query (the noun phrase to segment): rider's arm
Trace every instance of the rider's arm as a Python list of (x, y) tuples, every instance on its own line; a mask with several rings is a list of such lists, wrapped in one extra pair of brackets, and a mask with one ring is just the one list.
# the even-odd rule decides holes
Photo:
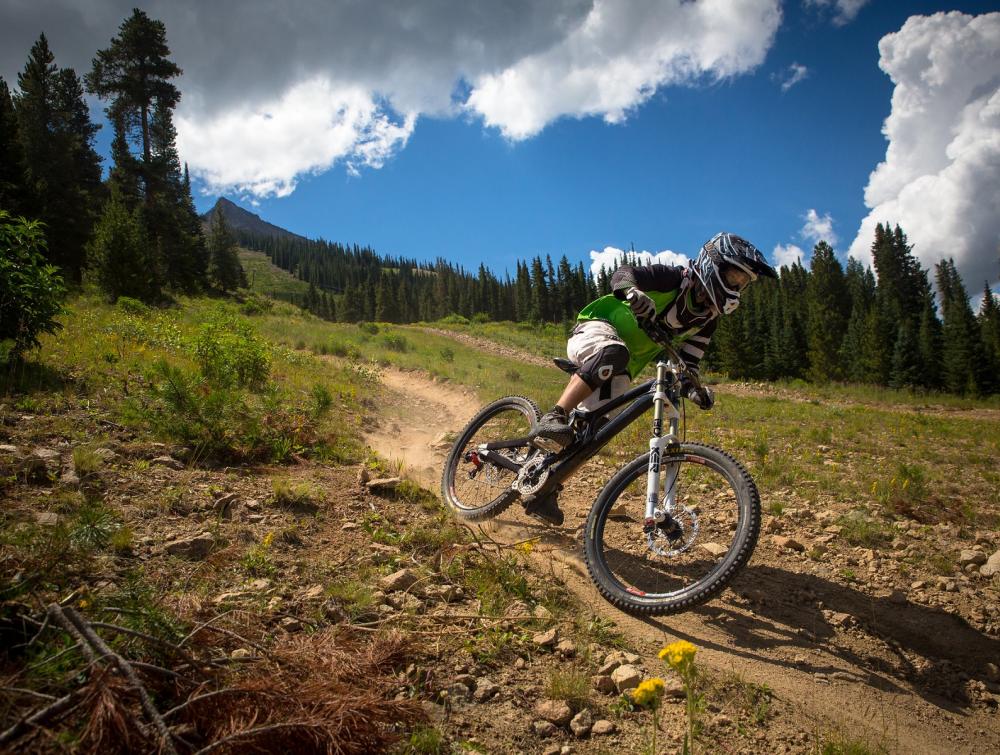
[(718, 318), (713, 318), (694, 335), (685, 340), (678, 352), (689, 368), (696, 369), (705, 353), (718, 324)]
[(683, 272), (684, 268), (660, 264), (644, 266), (621, 265), (612, 276), (611, 283), (612, 292), (619, 299), (624, 300), (629, 289), (634, 287), (641, 291), (671, 291), (679, 288), (683, 279)]

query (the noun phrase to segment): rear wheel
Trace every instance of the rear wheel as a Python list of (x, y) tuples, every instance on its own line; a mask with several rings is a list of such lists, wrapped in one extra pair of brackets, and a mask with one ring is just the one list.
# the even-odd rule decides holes
[[(452, 447), (445, 464), (442, 481), (442, 494), (447, 505), (461, 518), (472, 521), (480, 520), (497, 516), (515, 501), (519, 494), (510, 488), (518, 475), (514, 471), (480, 459), (476, 450), (484, 443), (526, 438), (537, 423), (541, 414), (536, 404), (525, 397), (512, 396), (499, 399), (483, 408), (464, 428)], [(520, 466), (539, 451), (526, 442), (515, 447), (495, 451)]]
[(758, 539), (761, 518), (759, 495), (752, 478), (737, 461), (719, 449), (687, 442), (663, 454), (661, 472), (668, 480), (675, 472), (676, 507), (672, 517), (680, 528), (669, 533), (659, 528), (650, 533), (644, 532), (645, 495), (649, 454), (641, 455), (617, 473), (605, 486), (591, 510), (585, 528), (585, 559), (591, 576), (603, 596), (616, 607), (633, 614), (660, 615), (683, 611), (707, 601), (722, 590), (748, 562)]

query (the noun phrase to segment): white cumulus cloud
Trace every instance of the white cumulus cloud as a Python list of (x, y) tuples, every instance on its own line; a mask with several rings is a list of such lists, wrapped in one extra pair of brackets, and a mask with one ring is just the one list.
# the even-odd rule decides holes
[(338, 86), (325, 79), (315, 79), (295, 86), (278, 100), (229, 110), (212, 117), (198, 119), (182, 114), (177, 120), (179, 150), (190, 163), (193, 173), (204, 181), (209, 192), (221, 192), (231, 189), (254, 196), (286, 196), (293, 191), (299, 176), (328, 169), (338, 160), (344, 161), (352, 174), (362, 166), (377, 168), (397, 149), (406, 143), (414, 127), (416, 115), (410, 114), (397, 123), (382, 111), (370, 93), (360, 88)]
[(602, 251), (591, 250), (589, 254), (591, 259), (590, 272), (595, 279), (603, 266), (609, 274), (614, 271), (626, 256), (638, 260), (638, 264), (651, 264), (656, 263), (669, 265), (684, 266), (688, 265), (689, 259), (686, 255), (668, 250), (663, 250), (658, 252), (640, 251), (627, 251), (607, 245)]
[(851, 22), (857, 15), (861, 8), (867, 4), (869, 0), (804, 0), (804, 7), (832, 11), (833, 15), (833, 23), (838, 26), (842, 26)]
[(833, 229), (833, 220), (830, 214), (821, 215), (814, 209), (809, 209), (804, 217), (805, 223), (801, 229), (800, 233), (802, 238), (813, 242), (814, 244), (820, 241), (825, 241), (832, 246), (836, 246), (839, 238)]
[(487, 73), (475, 78), (466, 106), (513, 141), (530, 137), (561, 116), (600, 116), (610, 123), (621, 122), (631, 110), (646, 101), (663, 85), (690, 83), (705, 77), (715, 81), (755, 69), (763, 60), (781, 20), (780, 4), (773, 0), (705, 0), (695, 3), (678, 0), (648, 0), (630, 3), (596, 0), (586, 18), (563, 39), (546, 50), (525, 57), (501, 71)]
[(806, 264), (808, 255), (798, 246), (792, 243), (785, 245), (777, 244), (771, 254), (777, 268), (785, 267), (789, 267), (797, 261), (801, 261)]
[[(349, 171), (378, 166), (404, 146), (420, 116), (447, 117), (471, 115), (513, 139), (527, 138), (560, 117), (596, 116), (617, 123), (664, 86), (712, 83), (753, 70), (763, 61), (781, 20), (780, 0), (525, 0), (442, 2), (327, 0), (295, 0), (286, 4), (259, 0), (143, 0), (142, 9), (165, 24), (172, 57), (185, 73), (177, 82), (183, 94), (176, 116), (181, 158), (215, 191), (236, 189), (258, 197), (287, 195), (301, 177), (343, 164)], [(13, 82), (38, 31), (44, 28), (60, 64), (88, 71), (95, 50), (106, 47), (136, 3), (129, 0), (0, 0), (0, 76)]]
[(880, 40), (880, 66), (895, 84), (891, 111), (882, 128), (888, 143), (885, 160), (872, 171), (865, 192), (865, 203), (869, 209), (849, 250), (849, 254), (870, 265), (870, 249), (876, 223), (899, 224), (906, 232), (918, 258), (927, 267), (952, 256), (969, 288), (977, 291), (985, 280), (997, 280), (1000, 243), (1000, 12), (974, 16), (953, 12), (909, 18), (900, 30)]

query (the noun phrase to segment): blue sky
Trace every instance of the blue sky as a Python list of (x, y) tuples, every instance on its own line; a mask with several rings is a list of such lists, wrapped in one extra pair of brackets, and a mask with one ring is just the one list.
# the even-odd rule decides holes
[[(174, 57), (185, 71), (178, 120), (182, 158), (191, 162), (198, 208), (205, 211), (222, 194), (271, 221), (306, 236), (370, 245), (382, 253), (427, 260), (440, 256), (474, 269), (481, 261), (501, 273), (520, 259), (540, 254), (586, 262), (606, 247), (690, 254), (719, 229), (743, 234), (777, 262), (808, 254), (818, 237), (830, 239), (844, 260), (849, 252), (863, 259), (876, 221), (900, 222), (925, 265), (954, 255), (973, 293), (1000, 275), (1000, 116), (1000, 18), (998, 2), (892, 2), (888, 0), (702, 0), (697, 21), (679, 0), (513, 2), (511, 7), (472, 2), (450, 7), (387, 0), (358, 9), (349, 3), (303, 2), (275, 23), (268, 3), (204, 6), (191, 0), (140, 2), (140, 6), (165, 22)], [(37, 31), (45, 29), (60, 64), (86, 71), (94, 51), (105, 45), (133, 4), (109, 0), (41, 0), (33, 11), (12, 0), (0, 0), (7, 24), (0, 74), (11, 81)], [(887, 156), (887, 129), (895, 152), (876, 178), (871, 174)], [(655, 29), (689, 25), (679, 36)], [(894, 42), (880, 53), (879, 41), (894, 32)], [(104, 128), (99, 144), (106, 153), (111, 134)], [(792, 84), (793, 65), (806, 75)], [(662, 60), (660, 68), (647, 66), (650, 55)]]

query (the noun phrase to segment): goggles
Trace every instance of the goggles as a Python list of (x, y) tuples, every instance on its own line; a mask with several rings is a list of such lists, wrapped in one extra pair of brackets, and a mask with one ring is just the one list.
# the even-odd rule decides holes
[(723, 264), (719, 272), (722, 281), (725, 287), (733, 291), (742, 291), (753, 280), (754, 276), (742, 268), (729, 264)]

